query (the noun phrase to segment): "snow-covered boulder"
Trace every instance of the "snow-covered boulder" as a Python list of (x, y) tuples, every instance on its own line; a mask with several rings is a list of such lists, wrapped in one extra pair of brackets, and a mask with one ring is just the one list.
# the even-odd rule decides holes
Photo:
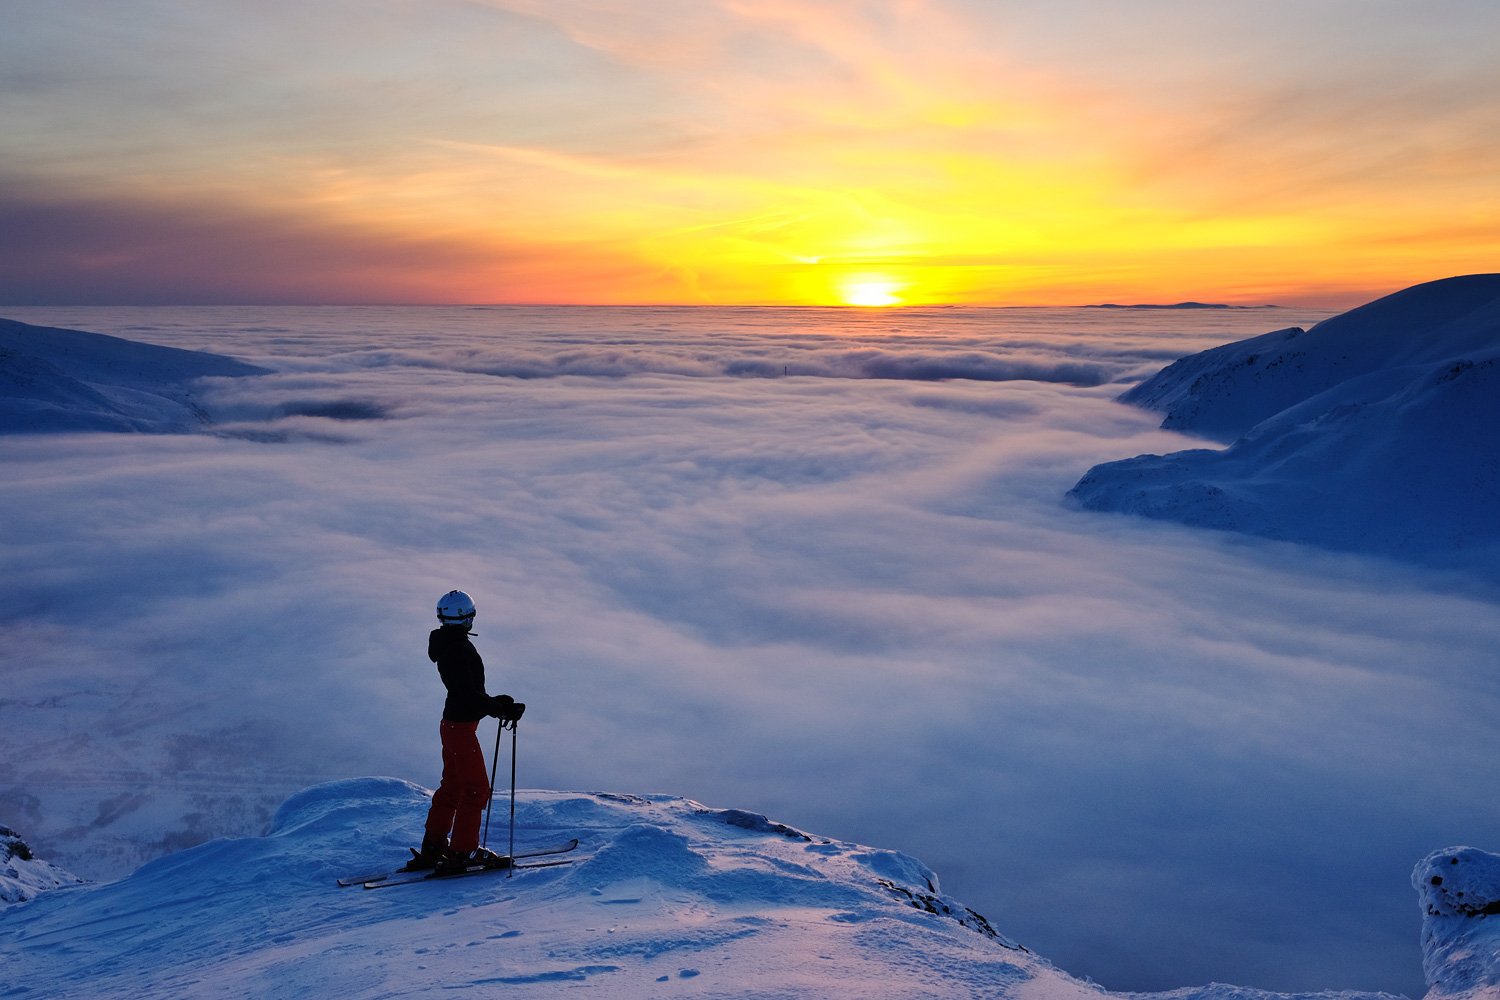
[(1163, 456), (1146, 455), (1094, 467), (1068, 494), (1087, 509), (1124, 512), (1281, 539), (1447, 564), (1455, 560), (1485, 572), (1485, 554), (1500, 542), (1500, 275), (1471, 275), (1416, 286), (1322, 322), (1309, 331), (1279, 331), (1184, 358), (1122, 396), (1121, 400), (1165, 411), (1164, 427), (1233, 443), (1225, 449), (1191, 449)]
[(69, 431), (115, 431), (166, 432), (190, 430), (208, 419), (195, 400), (193, 385), (198, 378), (262, 374), (265, 370), (221, 355), (146, 344), (96, 333), (36, 326), (0, 318), (0, 434)]
[(1455, 847), (1433, 853), (1417, 865), (1412, 874), (1413, 885), (1418, 891), (1422, 913), (1423, 966), (1432, 999), (1441, 998), (1500, 997), (1500, 856), (1467, 847)]
[(58, 866), (36, 857), (17, 832), (0, 825), (0, 904), (18, 903), (34, 898), (41, 893), (67, 885), (80, 884), (83, 880)]

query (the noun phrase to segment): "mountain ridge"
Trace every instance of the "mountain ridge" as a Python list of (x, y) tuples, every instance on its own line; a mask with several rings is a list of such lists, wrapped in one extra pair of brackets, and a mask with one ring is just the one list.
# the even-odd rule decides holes
[(33, 325), (0, 317), (0, 433), (39, 433), (89, 431), (162, 433), (194, 429), (209, 421), (193, 393), (193, 382), (206, 377), (236, 377), (264, 374), (266, 370), (226, 356), (142, 343), (102, 334)]
[(1164, 413), (1162, 427), (1229, 445), (1141, 456), (1093, 466), (1067, 494), (1085, 510), (1110, 511), (1457, 568), (1500, 582), (1500, 569), (1490, 556), (1500, 540), (1500, 376), (1500, 274), (1467, 275), (1414, 286), (1317, 324), (1312, 329), (1286, 328), (1181, 358), (1119, 397), (1121, 401)]
[[(286, 800), (264, 836), (213, 841), (148, 863), (118, 882), (55, 890), (9, 908), (0, 930), (0, 949), (11, 982), (58, 997), (225, 995), (354, 997), (434, 995), (463, 987), (526, 986), (534, 996), (563, 995), (586, 983), (620, 996), (1014, 997), (1018, 1000), (1091, 1000), (1116, 995), (1058, 969), (943, 892), (935, 872), (900, 852), (814, 836), (745, 810), (711, 808), (678, 796), (524, 791), (518, 798), (517, 847), (569, 835), (583, 840), (578, 857), (568, 866), (413, 884), (374, 892), (335, 886), (334, 879), (382, 860), (397, 862), (409, 837), (418, 835), (430, 792), (398, 779), (363, 778), (314, 786)], [(1164, 994), (1135, 994), (1177, 1000), (1267, 1000), (1288, 995), (1212, 985)], [(1332, 1000), (1382, 1000), (1388, 995), (1352, 992), (1294, 995)]]

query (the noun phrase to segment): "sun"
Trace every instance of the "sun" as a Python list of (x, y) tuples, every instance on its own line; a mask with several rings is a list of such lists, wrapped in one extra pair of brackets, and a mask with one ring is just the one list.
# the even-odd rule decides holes
[(839, 291), (844, 303), (851, 306), (870, 307), (887, 307), (901, 304), (902, 300), (897, 293), (902, 289), (902, 285), (892, 280), (873, 278), (861, 278), (850, 280), (842, 284)]

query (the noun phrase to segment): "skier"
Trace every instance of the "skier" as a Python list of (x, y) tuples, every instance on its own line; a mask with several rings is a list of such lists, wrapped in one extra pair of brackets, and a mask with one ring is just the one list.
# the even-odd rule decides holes
[(489, 696), (485, 691), (484, 663), (469, 638), (476, 611), (470, 596), (456, 589), (439, 598), (436, 611), (440, 625), (429, 634), (428, 657), (436, 664), (447, 693), (440, 729), (443, 765), (441, 782), (432, 799), (421, 849), (407, 867), (412, 870), (435, 868), (438, 872), (457, 871), (473, 865), (506, 866), (511, 862), (479, 846), (480, 821), (492, 793), (477, 735), (478, 723), (488, 715), (499, 719), (502, 726), (517, 722), (526, 708), (508, 695)]

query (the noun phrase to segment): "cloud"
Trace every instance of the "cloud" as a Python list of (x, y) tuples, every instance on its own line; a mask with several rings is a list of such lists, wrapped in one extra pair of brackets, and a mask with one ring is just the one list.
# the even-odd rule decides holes
[(643, 345), (575, 348), (547, 353), (484, 350), (445, 357), (386, 350), (358, 352), (343, 359), (354, 364), (430, 367), (516, 378), (548, 378), (568, 375), (617, 376), (651, 373), (691, 376), (864, 378), (923, 381), (962, 379), (985, 381), (1035, 380), (1093, 386), (1109, 381), (1124, 369), (1124, 365), (1082, 360), (1069, 360), (1023, 352), (891, 350), (875, 348), (820, 348), (796, 344), (747, 348), (744, 354), (663, 350), (659, 345)]
[(1360, 4), (1143, 4), (1125, 13), (1094, 2), (1037, 7), (944, 0), (916, 3), (627, 3), (445, 2), (414, 6), (395, 2), (183, 6), (152, 0), (123, 15), (109, 4), (32, 5), (0, 41), (1, 139), (9, 175), (5, 302), (341, 301), (834, 302), (850, 273), (884, 261), (909, 301), (1062, 302), (1108, 298), (1209, 297), (1240, 302), (1393, 287), (1438, 256), (1479, 271), (1494, 254), (1496, 231), (1483, 225), (1496, 140), (1488, 115), (1499, 82), (1482, 39), (1494, 34), (1491, 9), (1450, 0), (1435, 19), (1389, 4), (1373, 19)]
[[(94, 310), (96, 330), (232, 354), (281, 372), (217, 384), (205, 401), (237, 436), (0, 438), (7, 571), (0, 586), (8, 685), (0, 705), (0, 755), (14, 764), (0, 790), (0, 817), (47, 855), (96, 876), (192, 838), (253, 831), (269, 803), (313, 780), (383, 772), (435, 784), (439, 684), (423, 653), (434, 597), (457, 585), (475, 594), (491, 686), (531, 705), (519, 742), (524, 786), (678, 793), (922, 857), (945, 878), (944, 888), (1062, 967), (1119, 988), (1163, 988), (1219, 979), (1279, 989), (1421, 987), (1407, 870), (1433, 844), (1480, 840), (1498, 819), (1482, 761), (1497, 759), (1491, 669), (1500, 613), (1462, 581), (1377, 561), (1066, 509), (1058, 500), (1085, 468), (1124, 452), (1174, 450), (1186, 442), (1112, 399), (1117, 387), (1034, 381), (742, 378), (719, 375), (764, 325), (808, 356), (863, 352), (882, 329), (885, 353), (1030, 355), (1136, 368), (1167, 343), (1198, 343), (1201, 323), (1240, 325), (1225, 341), (1297, 320), (1284, 316), (1108, 316), (1083, 329), (1053, 318), (1050, 355), (1036, 316), (988, 311), (891, 316), (792, 310)], [(668, 356), (701, 359), (693, 378), (644, 365), (624, 376), (498, 377), (452, 363), (470, 350), (545, 358), (642, 339), (652, 329)], [(65, 326), (68, 310), (28, 310), (16, 318)], [(377, 363), (359, 348), (377, 336), (394, 352)]]
[(372, 281), (384, 284), (388, 301), (425, 299), (446, 286), (451, 269), (475, 266), (482, 255), (474, 248), (437, 238), (393, 237), (376, 229), (299, 215), (290, 208), (234, 207), (208, 200), (79, 196), (54, 185), (0, 178), (0, 302), (32, 304), (61, 301), (108, 304), (224, 302), (359, 301), (368, 297)]

